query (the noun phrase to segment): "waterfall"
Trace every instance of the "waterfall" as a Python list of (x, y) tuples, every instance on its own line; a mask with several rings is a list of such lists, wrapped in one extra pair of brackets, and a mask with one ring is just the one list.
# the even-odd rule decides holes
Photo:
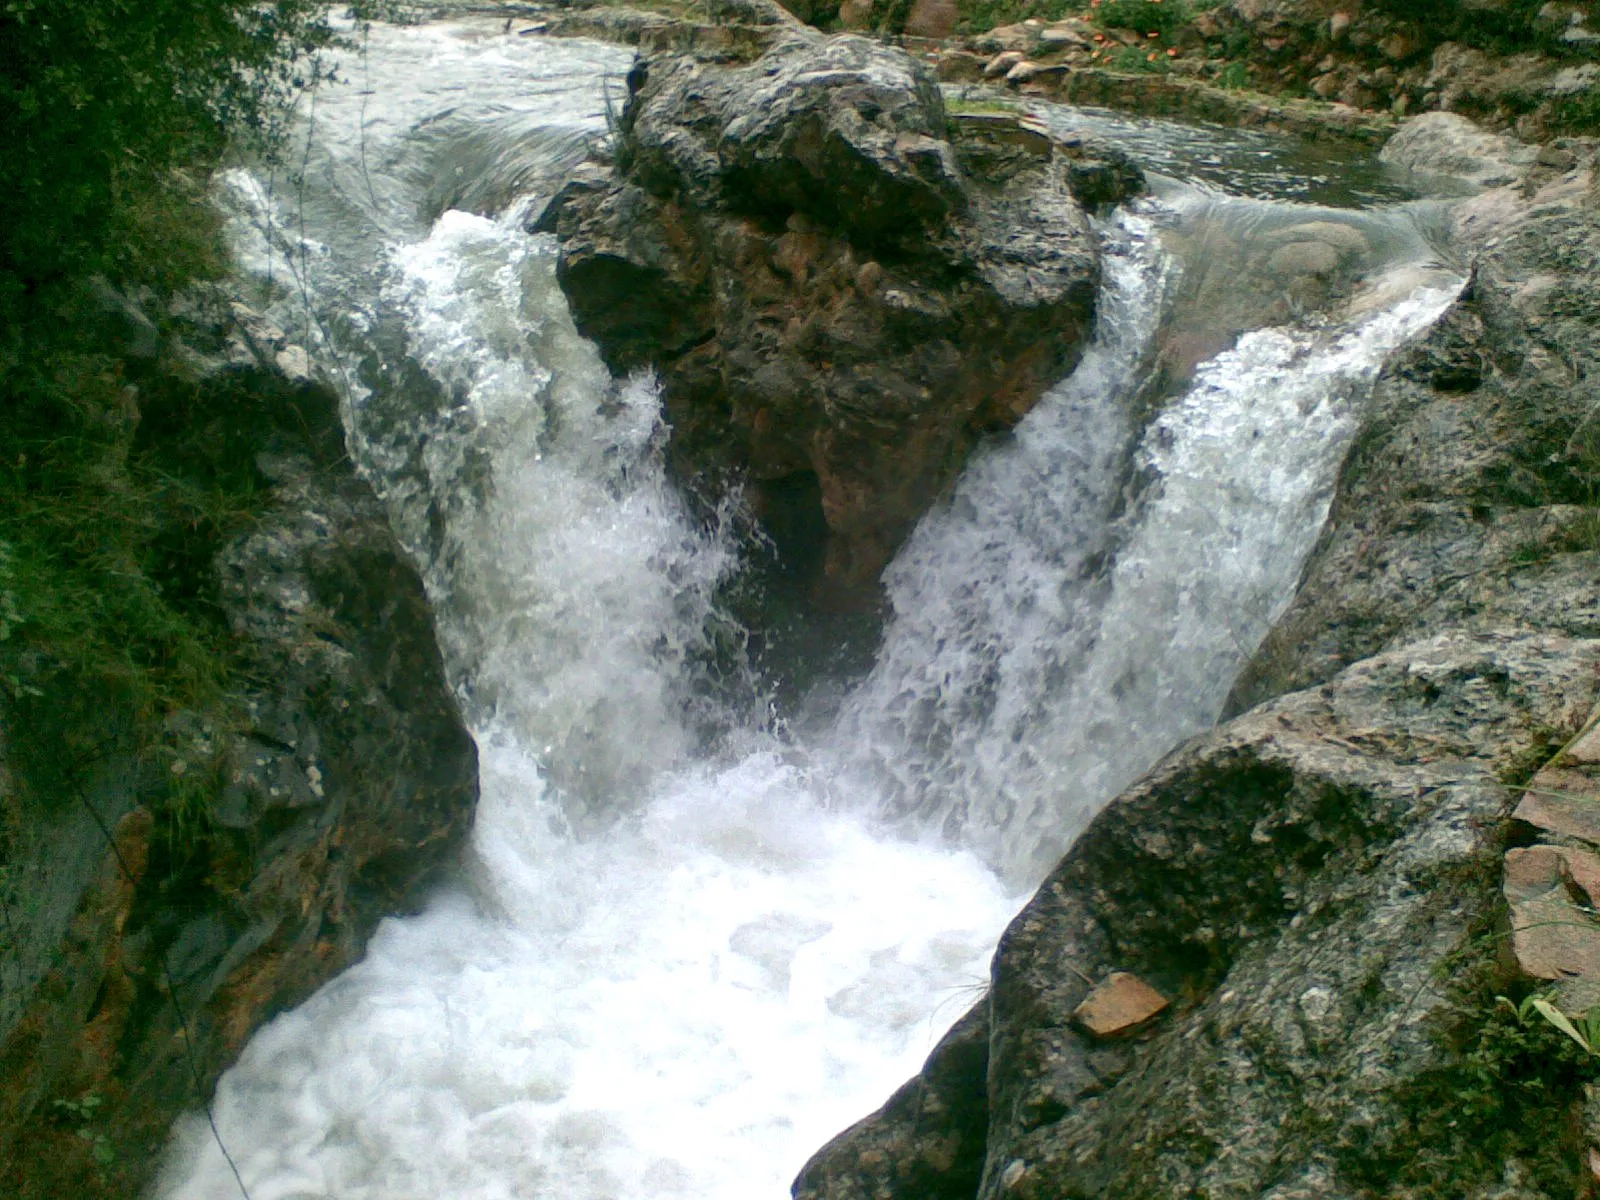
[[(736, 629), (718, 597), (741, 567), (737, 521), (696, 522), (667, 479), (660, 400), (652, 378), (612, 379), (572, 325), (554, 278), (555, 245), (527, 222), (603, 127), (603, 80), (627, 69), (622, 50), (506, 35), (498, 21), (378, 28), (304, 120), (305, 169), (291, 185), (240, 170), (230, 178), (239, 256), (348, 391), (351, 443), (425, 574), (450, 672), (482, 751), (482, 799), (465, 870), (417, 916), (383, 923), (363, 961), (257, 1033), (217, 1088), (216, 1124), (255, 1200), (778, 1197), (811, 1151), (887, 1097), (982, 990), (994, 940), (1044, 870), (1107, 799), (1177, 742), (1213, 722), (1234, 675), (1287, 600), (1324, 515), (1367, 386), (1387, 353), (1442, 311), (1461, 281), (1432, 267), (1408, 216), (1361, 218), (1397, 230), (1356, 296), (1328, 315), (1244, 329), (1188, 374), (1156, 369), (1202, 258), (1191, 247), (1197, 223), (1302, 224), (1328, 213), (1179, 190), (1101, 223), (1105, 276), (1095, 337), (1080, 366), (1011, 433), (982, 449), (949, 499), (922, 522), (887, 574), (892, 611), (874, 667), (814, 720), (774, 721), (759, 681), (739, 676)], [(218, 1200), (238, 1190), (204, 1120), (179, 1128), (158, 1191), (167, 1200)]]

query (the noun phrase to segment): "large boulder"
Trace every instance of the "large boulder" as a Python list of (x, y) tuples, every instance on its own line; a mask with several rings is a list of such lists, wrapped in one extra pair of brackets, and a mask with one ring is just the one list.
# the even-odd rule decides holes
[(1394, 357), (1375, 388), (1366, 425), (1347, 463), (1333, 510), (1293, 604), (1236, 683), (1229, 711), (1330, 678), (1344, 667), (1421, 632), (1436, 633), (1470, 621), (1477, 629), (1532, 628), (1584, 637), (1600, 636), (1600, 589), (1595, 582), (1600, 548), (1593, 507), (1600, 498), (1600, 302), (1595, 299), (1595, 276), (1600, 267), (1600, 221), (1584, 175), (1556, 175), (1529, 203), (1510, 188), (1488, 193), (1458, 209), (1461, 239), (1477, 264), (1466, 294), (1427, 335)]
[(734, 475), (751, 479), (757, 508), (780, 541), (797, 529), (824, 538), (823, 572), (832, 592), (860, 595), (870, 587), (910, 525), (955, 477), (967, 451), (984, 432), (1009, 427), (1076, 363), (1089, 326), (1097, 280), (1097, 251), (1073, 182), (1100, 201), (1138, 184), (1135, 172), (1090, 170), (1091, 150), (1057, 143), (1015, 119), (956, 132), (929, 70), (897, 50), (854, 36), (827, 38), (796, 27), (753, 63), (729, 67), (677, 56), (646, 57), (632, 71), (611, 165), (582, 172), (540, 219), (561, 240), (560, 278), (578, 325), (618, 372), (654, 366), (663, 381), (678, 470), (714, 494)]
[[(417, 908), (430, 884), (457, 861), (477, 802), (477, 754), (446, 678), (420, 576), (390, 530), (381, 502), (347, 457), (337, 392), (311, 378), (309, 357), (257, 317), (207, 314), (163, 362), (124, 364), (142, 416), (135, 451), (190, 476), (247, 485), (256, 496), (247, 530), (215, 541), (192, 529), (173, 536), (162, 584), (204, 606), (231, 639), (230, 703), (219, 712), (174, 711), (156, 743), (137, 736), (123, 700), (112, 691), (85, 704), (99, 752), (52, 774), (16, 753), (22, 701), (0, 708), (0, 904), (6, 915), (0, 962), (0, 1193), (23, 1200), (141, 1195), (176, 1118), (202, 1103), (253, 1032), (359, 958), (380, 919)], [(59, 699), (42, 688), (37, 703)]]

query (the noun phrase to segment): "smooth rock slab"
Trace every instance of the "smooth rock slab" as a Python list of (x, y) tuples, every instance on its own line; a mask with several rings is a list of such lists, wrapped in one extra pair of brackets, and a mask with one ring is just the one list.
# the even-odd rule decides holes
[(1534, 161), (1537, 150), (1513, 138), (1485, 130), (1461, 115), (1448, 112), (1429, 112), (1408, 120), (1381, 151), (1380, 159), (1387, 163), (1423, 174), (1452, 180), (1471, 187), (1488, 188), (1508, 185), (1520, 180)]

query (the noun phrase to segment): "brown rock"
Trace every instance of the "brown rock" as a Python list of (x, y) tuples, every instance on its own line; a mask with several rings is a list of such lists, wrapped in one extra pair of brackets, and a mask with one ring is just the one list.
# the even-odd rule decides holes
[(1600, 890), (1600, 858), (1587, 852), (1543, 845), (1509, 851), (1505, 860), (1504, 894), (1511, 909), (1513, 951), (1521, 972), (1534, 979), (1600, 981), (1600, 926), (1573, 901), (1575, 891), (1586, 901), (1593, 890)]
[(873, 7), (872, 0), (843, 0), (839, 10), (839, 20), (842, 27), (847, 30), (863, 30), (870, 27)]
[(943, 40), (953, 33), (959, 13), (954, 0), (916, 0), (906, 20), (905, 33), (909, 36)]
[[(928, 66), (866, 38), (791, 31), (752, 63), (721, 66), (671, 54), (650, 55), (630, 75), (623, 127), (629, 154), (610, 170), (594, 166), (573, 178), (540, 219), (562, 241), (558, 275), (578, 326), (617, 372), (652, 364), (662, 380), (675, 468), (708, 496), (737, 475), (751, 482), (756, 509), (784, 552), (806, 553), (818, 602), (866, 606), (877, 602), (877, 578), (906, 532), (956, 475), (967, 452), (983, 436), (1011, 425), (1077, 362), (1093, 305), (1098, 266), (1093, 233), (1072, 184), (1077, 159), (969, 143), (954, 130)], [(885, 278), (860, 271), (869, 260), (886, 266)]]
[(1118, 1035), (1139, 1027), (1167, 1008), (1171, 1002), (1159, 992), (1133, 974), (1115, 971), (1093, 989), (1089, 995), (1074, 1011), (1073, 1019), (1094, 1036), (1106, 1037)]
[(1406, 60), (1416, 53), (1417, 47), (1414, 40), (1401, 33), (1394, 33), (1382, 39), (1379, 43), (1378, 49), (1385, 57), (1397, 62)]
[(1566, 763), (1577, 766), (1600, 766), (1600, 722), (1596, 722), (1565, 751), (1563, 758)]
[(1519, 902), (1537, 898), (1559, 886), (1592, 907), (1595, 899), (1600, 898), (1600, 857), (1590, 852), (1561, 846), (1537, 845), (1508, 852), (1505, 864), (1504, 886), (1507, 896)]
[(1091, 45), (1094, 31), (1084, 23), (1075, 21), (1054, 25), (1043, 30), (1040, 34), (1039, 40), (1041, 52), (1047, 52), (1059, 50), (1074, 46), (1082, 47)]
[(1600, 782), (1578, 772), (1556, 768), (1546, 768), (1535, 777), (1513, 814), (1514, 818), (1527, 823), (1547, 833), (1577, 838), (1600, 846)]
[(993, 28), (980, 38), (977, 43), (978, 48), (999, 51), (1011, 50), (1024, 51), (1030, 50), (1037, 40), (1038, 30), (1021, 23)]
[(975, 82), (983, 78), (983, 71), (989, 60), (987, 56), (976, 54), (969, 50), (948, 48), (940, 52), (934, 66), (936, 72), (941, 82)]

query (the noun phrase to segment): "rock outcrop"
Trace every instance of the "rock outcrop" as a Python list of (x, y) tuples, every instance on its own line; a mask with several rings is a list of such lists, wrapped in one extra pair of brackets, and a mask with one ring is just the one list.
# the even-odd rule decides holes
[[(225, 719), (188, 712), (170, 717), (159, 745), (140, 744), (115, 695), (102, 698), (91, 712), (101, 754), (51, 775), (16, 768), (0, 785), (5, 831), (4, 1005), (0, 1010), (0, 1191), (20, 1199), (138, 1194), (177, 1116), (199, 1104), (254, 1030), (358, 958), (380, 918), (415, 907), (428, 881), (453, 860), (469, 828), (477, 794), (476, 751), (447, 686), (421, 581), (391, 532), (377, 497), (347, 462), (337, 395), (305, 375), (306, 355), (249, 316), (230, 331), (206, 320), (163, 362), (131, 366), (141, 417), (139, 441), (198, 477), (249, 482), (260, 491), (254, 518), (242, 535), (169, 564), (166, 586), (187, 588), (231, 633), (239, 689)], [(5, 720), (27, 720), (25, 703), (8, 705)]]
[(941, 79), (966, 82), (984, 79), (1078, 103), (1100, 103), (1133, 111), (1279, 128), (1313, 134), (1382, 135), (1393, 118), (1431, 111), (1456, 112), (1535, 141), (1600, 132), (1600, 110), (1593, 93), (1600, 71), (1600, 11), (1591, 0), (1542, 3), (1531, 0), (1228, 0), (1204, 4), (1161, 4), (1159, 0), (1084, 0), (1064, 6), (964, 4), (941, 0), (790, 0), (801, 19), (829, 28), (871, 29), (936, 58)]
[[(1600, 646), (1596, 346), (1600, 224), (1590, 172), (1548, 168), (1519, 188), (1490, 192), (1460, 208), (1458, 234), (1477, 265), (1470, 287), (1439, 325), (1387, 364), (1296, 601), (1237, 685), (1231, 722), (1183, 747), (1099, 816), (1008, 929), (994, 959), (991, 991), (890, 1104), (821, 1150), (795, 1182), (800, 1200), (1043, 1197), (1520, 1197), (1564, 1200), (1592, 1189), (1583, 1082), (1593, 1071), (1551, 1026), (1523, 1025), (1494, 996), (1563, 978), (1592, 946), (1588, 929), (1553, 940), (1516, 915), (1584, 904), (1593, 872), (1583, 842), (1557, 830), (1505, 859), (1501, 835), (1528, 840), (1529, 823), (1505, 824), (1529, 769), (1584, 728), (1596, 699)], [(1087, 997), (1120, 971), (1134, 974), (1172, 1004), (1124, 1037), (1098, 1038), (1073, 1017)]]
[(1009, 427), (1075, 363), (1089, 326), (1098, 262), (1083, 203), (1111, 203), (1141, 182), (1117, 155), (1059, 142), (1013, 118), (994, 124), (951, 121), (931, 73), (903, 53), (854, 36), (828, 39), (795, 25), (753, 63), (729, 67), (677, 56), (644, 57), (633, 70), (610, 167), (589, 168), (554, 200), (540, 223), (561, 237), (560, 277), (578, 325), (618, 372), (654, 366), (663, 381), (677, 468), (715, 493), (731, 474), (749, 478), (758, 510), (778, 541), (821, 536), (828, 591), (857, 594), (869, 588), (910, 525), (954, 478), (969, 448), (983, 432)]

